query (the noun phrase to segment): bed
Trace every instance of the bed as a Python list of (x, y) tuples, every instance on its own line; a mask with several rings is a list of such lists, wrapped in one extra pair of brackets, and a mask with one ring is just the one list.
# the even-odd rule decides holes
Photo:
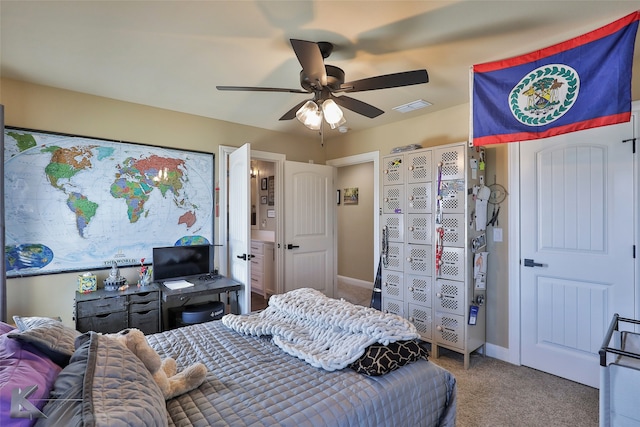
[[(130, 351), (111, 344), (108, 337), (92, 332), (81, 335), (54, 320), (41, 318), (17, 318), (18, 328), (3, 332), (1, 345), (21, 343), (23, 348), (49, 360), (39, 360), (51, 377), (41, 381), (39, 391), (43, 400), (51, 392), (46, 404), (37, 406), (47, 417), (32, 420), (11, 418), (13, 423), (6, 424), (6, 393), (17, 384), (3, 383), (1, 414), (4, 420), (2, 425), (96, 425), (245, 426), (454, 426), (456, 411), (456, 382), (452, 374), (430, 361), (419, 359), (382, 375), (365, 375), (351, 368), (329, 370), (312, 366), (308, 362), (284, 352), (270, 336), (254, 336), (233, 331), (220, 320), (188, 326), (147, 336), (147, 341), (161, 356), (176, 358), (179, 371), (196, 362), (203, 362), (208, 368), (207, 378), (200, 387), (165, 402), (148, 371)], [(32, 364), (27, 372), (43, 371)], [(69, 354), (69, 340), (74, 342), (73, 353)], [(0, 364), (0, 380), (4, 381), (2, 372)]]

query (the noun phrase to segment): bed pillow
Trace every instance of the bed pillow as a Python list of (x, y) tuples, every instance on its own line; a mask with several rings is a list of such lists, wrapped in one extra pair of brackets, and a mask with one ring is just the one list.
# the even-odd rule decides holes
[(148, 370), (139, 358), (128, 349), (109, 338), (94, 332), (88, 332), (79, 336), (77, 340), (78, 347), (72, 356), (69, 363), (58, 376), (51, 394), (52, 400), (42, 409), (46, 417), (38, 420), (36, 427), (78, 426), (89, 425), (133, 425), (166, 426), (167, 422), (166, 403), (161, 391)]
[(32, 345), (41, 351), (57, 364), (61, 367), (65, 367), (68, 363), (71, 356), (75, 350), (74, 342), (76, 338), (80, 333), (74, 329), (66, 326), (58, 320), (44, 317), (26, 317), (14, 316), (14, 320), (20, 331), (9, 332), (9, 337)]
[(349, 365), (350, 368), (361, 374), (372, 376), (378, 376), (383, 375), (409, 363), (413, 362), (420, 359), (428, 360), (428, 352), (416, 340), (409, 340), (405, 341), (400, 341), (384, 345), (376, 343), (369, 346), (358, 360)]
[(31, 426), (35, 423), (36, 419), (31, 420), (27, 418), (12, 418), (10, 414), (11, 401), (13, 390), (18, 389), (25, 390), (34, 385), (38, 388), (26, 399), (37, 408), (41, 410), (45, 404), (55, 380), (61, 368), (47, 357), (31, 345), (10, 338), (4, 333), (0, 338), (0, 424), (4, 427), (22, 427)]
[(4, 322), (0, 321), (0, 335), (3, 335), (14, 330), (15, 328), (15, 327), (11, 325)]

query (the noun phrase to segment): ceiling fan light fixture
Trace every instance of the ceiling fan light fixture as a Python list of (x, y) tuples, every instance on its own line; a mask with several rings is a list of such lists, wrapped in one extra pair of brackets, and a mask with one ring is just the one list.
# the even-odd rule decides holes
[(319, 130), (321, 125), (322, 117), (322, 113), (317, 104), (312, 100), (308, 100), (296, 113), (296, 118), (307, 127), (312, 130)]
[(347, 122), (342, 111), (336, 103), (331, 99), (326, 99), (322, 104), (322, 108), (324, 115), (325, 119), (332, 129), (334, 129)]

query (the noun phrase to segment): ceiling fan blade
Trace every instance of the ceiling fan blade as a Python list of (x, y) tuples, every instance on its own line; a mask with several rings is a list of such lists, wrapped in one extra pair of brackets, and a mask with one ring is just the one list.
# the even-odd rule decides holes
[(297, 111), (309, 100), (304, 100), (295, 106), (281, 117), (279, 120), (290, 120), (296, 117), (296, 115)]
[(344, 83), (340, 86), (340, 91), (349, 92), (357, 92), (406, 86), (425, 83), (429, 81), (426, 69), (418, 70), (382, 75)]
[(310, 82), (319, 82), (320, 87), (318, 89), (327, 84), (327, 76), (323, 57), (320, 48), (317, 43), (308, 41), (294, 39), (290, 39), (291, 44), (296, 55), (302, 67), (305, 74)]
[(299, 89), (278, 88), (264, 87), (257, 87), (235, 86), (216, 86), (217, 89), (223, 91), (244, 91), (267, 92), (276, 92), (297, 93), (301, 93), (308, 94), (309, 92)]
[(370, 118), (374, 118), (384, 113), (384, 111), (377, 108), (369, 104), (347, 96), (342, 95), (338, 97), (332, 96), (331, 98), (339, 105), (345, 108), (367, 117)]

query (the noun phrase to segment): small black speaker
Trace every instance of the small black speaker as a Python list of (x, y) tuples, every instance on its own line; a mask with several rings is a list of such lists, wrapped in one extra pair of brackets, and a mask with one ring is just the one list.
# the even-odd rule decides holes
[(216, 301), (202, 304), (198, 304), (185, 306), (181, 314), (181, 320), (184, 325), (201, 323), (214, 320), (218, 320), (222, 318), (225, 312), (225, 307), (224, 302)]

